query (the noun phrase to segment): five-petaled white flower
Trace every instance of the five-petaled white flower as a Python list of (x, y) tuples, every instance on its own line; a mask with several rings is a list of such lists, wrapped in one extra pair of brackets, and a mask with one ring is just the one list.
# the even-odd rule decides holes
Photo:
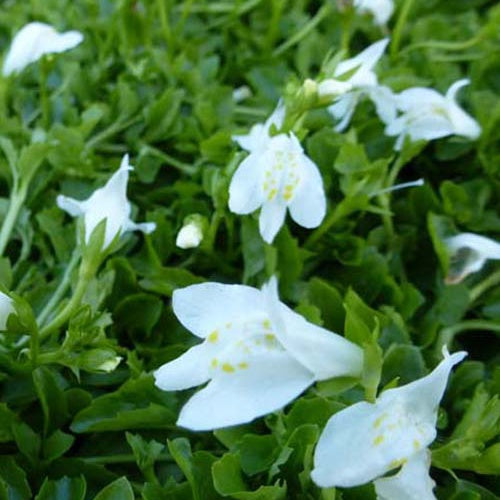
[(334, 76), (338, 78), (353, 72), (347, 80), (352, 86), (352, 90), (341, 95), (332, 105), (328, 107), (328, 111), (339, 121), (335, 128), (338, 132), (343, 131), (348, 125), (358, 103), (363, 96), (367, 95), (373, 102), (380, 119), (385, 123), (392, 122), (396, 116), (396, 106), (393, 93), (388, 87), (379, 85), (377, 75), (372, 70), (382, 56), (389, 41), (386, 37), (368, 47), (356, 56), (341, 62), (335, 67)]
[(312, 228), (320, 225), (326, 213), (326, 199), (321, 176), (317, 167), (305, 154), (296, 136), (291, 132), (287, 134), (283, 133), (271, 136), (270, 131), (272, 124), (278, 129), (283, 125), (284, 107), (280, 105), (265, 123), (254, 125), (248, 135), (232, 137), (236, 142), (250, 153), (239, 166), (232, 178), (229, 189), (229, 207), (232, 212), (239, 214), (248, 214), (261, 207), (259, 222), (260, 234), (266, 242), (271, 243), (283, 224), (288, 208), (294, 221), (303, 227)]
[(128, 231), (138, 230), (148, 234), (156, 228), (155, 223), (136, 223), (130, 219), (131, 207), (126, 195), (129, 172), (133, 167), (129, 165), (129, 158), (126, 154), (122, 160), (120, 167), (102, 188), (96, 189), (88, 199), (80, 201), (61, 195), (57, 196), (57, 205), (71, 215), (84, 217), (85, 233), (85, 242), (88, 242), (93, 231), (102, 220), (106, 220), (105, 236), (103, 245), (103, 249), (107, 248), (116, 237)]
[(461, 281), (470, 274), (479, 271), (488, 259), (500, 259), (500, 244), (489, 238), (473, 233), (461, 233), (448, 238), (444, 241), (450, 253), (450, 267), (448, 275), (446, 278), (446, 283), (457, 283)]
[[(312, 479), (321, 487), (351, 487), (375, 480), (375, 486), (379, 499), (392, 500), (425, 500), (434, 498), (432, 491), (434, 484), (428, 473), (429, 465), (429, 454), (427, 448), (435, 439), (438, 407), (445, 390), (449, 374), (453, 366), (461, 361), (468, 353), (458, 352), (451, 355), (444, 349), (444, 358), (429, 375), (401, 387), (384, 391), (375, 403), (359, 402), (333, 415), (328, 422), (319, 440), (314, 457), (315, 467), (311, 474)], [(376, 479), (397, 467), (403, 467), (395, 476)]]
[(83, 35), (77, 31), (70, 31), (62, 33), (58, 33), (53, 27), (47, 24), (39, 22), (31, 22), (23, 27), (15, 36), (13, 40), (10, 48), (4, 61), (3, 70), (4, 77), (21, 71), (30, 64), (38, 60), (44, 55), (54, 53), (60, 53), (72, 49), (81, 43), (83, 39)]
[(386, 25), (394, 10), (393, 0), (354, 0), (354, 7), (361, 13), (367, 12), (373, 15), (374, 20), (376, 25)]
[(298, 396), (315, 381), (338, 376), (360, 376), (364, 355), (359, 347), (342, 337), (310, 323), (279, 301), (276, 278), (272, 278), (261, 290), (246, 286), (211, 283), (193, 285), (174, 291), (172, 303), (174, 312), (182, 324), (203, 341), (176, 359), (160, 367), (154, 374), (157, 386), (164, 390), (181, 390), (209, 382), (207, 386), (193, 396), (181, 410), (177, 425), (195, 430), (208, 430), (245, 423), (281, 408)]
[(15, 313), (15, 309), (14, 307), (12, 298), (6, 294), (0, 291), (0, 331), (6, 329), (7, 323), (8, 318), (11, 313)]
[(467, 79), (462, 79), (451, 85), (445, 96), (432, 89), (417, 87), (407, 89), (395, 96), (397, 108), (403, 113), (393, 120), (386, 123), (385, 133), (390, 136), (398, 136), (395, 145), (395, 150), (400, 150), (407, 134), (412, 141), (437, 139), (453, 134), (463, 136), (472, 140), (478, 138), (481, 132), (480, 125), (457, 104), (455, 98), (458, 90), (471, 82)]

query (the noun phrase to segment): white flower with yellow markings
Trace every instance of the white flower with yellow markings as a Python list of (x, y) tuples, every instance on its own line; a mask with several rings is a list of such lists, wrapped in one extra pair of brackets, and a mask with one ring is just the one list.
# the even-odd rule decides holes
[(403, 113), (393, 120), (386, 121), (387, 126), (385, 132), (388, 136), (398, 136), (395, 145), (395, 150), (400, 150), (407, 135), (412, 141), (423, 140), (432, 140), (451, 135), (458, 135), (473, 140), (477, 139), (481, 132), (481, 126), (456, 103), (456, 95), (459, 90), (471, 82), (467, 79), (462, 79), (452, 84), (444, 96), (432, 89), (419, 87), (410, 88), (395, 96), (397, 108)]
[(284, 222), (287, 209), (289, 209), (292, 219), (301, 226), (311, 229), (320, 225), (326, 213), (326, 199), (321, 176), (317, 167), (305, 154), (296, 136), (291, 132), (287, 134), (281, 133), (271, 137), (270, 130), (273, 124), (279, 129), (283, 121), (284, 109), (281, 105), (264, 124), (255, 125), (248, 135), (232, 137), (241, 147), (250, 152), (249, 156), (240, 164), (231, 181), (229, 189), (229, 207), (232, 212), (239, 214), (248, 214), (261, 207), (259, 222), (260, 234), (267, 243), (271, 243)]
[(280, 302), (277, 293), (277, 283), (275, 277), (260, 290), (248, 286), (207, 283), (190, 286), (174, 291), (172, 303), (174, 312), (184, 326), (203, 341), (176, 359), (160, 367), (154, 374), (157, 386), (164, 390), (182, 390), (209, 382), (207, 386), (193, 396), (182, 408), (177, 425), (195, 430), (207, 430), (242, 424), (281, 408), (298, 396), (315, 381), (338, 376), (360, 376), (364, 357), (360, 348), (342, 337), (312, 324)]
[(129, 173), (133, 168), (129, 163), (129, 158), (126, 154), (122, 160), (120, 167), (102, 188), (96, 189), (88, 199), (81, 201), (62, 195), (57, 196), (57, 206), (74, 217), (83, 216), (85, 225), (85, 242), (88, 243), (92, 232), (102, 220), (106, 220), (105, 236), (103, 246), (105, 250), (116, 237), (126, 232), (138, 230), (148, 234), (156, 228), (155, 223), (136, 223), (130, 219), (131, 207), (126, 195)]
[[(319, 440), (314, 457), (315, 467), (311, 474), (315, 483), (322, 487), (351, 487), (367, 483), (374, 480), (378, 498), (386, 500), (414, 499), (423, 500), (435, 498), (432, 492), (434, 484), (428, 473), (429, 465), (428, 447), (436, 437), (436, 425), (439, 403), (444, 393), (451, 368), (466, 356), (466, 352), (458, 352), (451, 355), (444, 349), (444, 360), (427, 376), (401, 387), (384, 391), (374, 404), (366, 402), (357, 403), (333, 415), (327, 424)], [(377, 479), (386, 473), (401, 467), (399, 474), (386, 478)]]

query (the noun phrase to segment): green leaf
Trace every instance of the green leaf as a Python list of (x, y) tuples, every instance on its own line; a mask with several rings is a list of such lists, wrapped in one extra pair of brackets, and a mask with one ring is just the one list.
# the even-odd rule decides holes
[(16, 463), (13, 457), (7, 456), (0, 456), (0, 477), (4, 483), (4, 493), (6, 490), (9, 500), (28, 500), (32, 498), (32, 494), (25, 473)]
[(131, 486), (129, 482), (125, 477), (122, 477), (111, 483), (101, 490), (94, 498), (94, 500), (134, 500), (134, 494)]
[(86, 492), (86, 482), (84, 477), (66, 477), (56, 480), (50, 480), (46, 478), (34, 500), (84, 500)]
[(57, 430), (50, 436), (43, 441), (42, 450), (43, 458), (49, 461), (53, 461), (66, 453), (71, 447), (75, 441), (75, 437), (69, 434), (65, 433), (60, 430)]

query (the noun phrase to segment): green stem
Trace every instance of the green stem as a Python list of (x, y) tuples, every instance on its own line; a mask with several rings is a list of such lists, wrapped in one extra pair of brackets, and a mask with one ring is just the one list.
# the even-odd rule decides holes
[(84, 258), (81, 263), (79, 273), (79, 277), (77, 285), (71, 298), (66, 305), (49, 324), (43, 327), (40, 332), (40, 340), (44, 340), (68, 321), (75, 310), (80, 304), (89, 283), (94, 276), (100, 264), (100, 259), (86, 259)]
[(449, 51), (462, 51), (472, 47), (481, 41), (484, 37), (484, 33), (480, 32), (479, 34), (472, 38), (468, 40), (460, 42), (454, 42), (435, 40), (431, 40), (412, 44), (402, 50), (401, 53), (405, 53), (423, 48), (432, 48)]
[(471, 302), (476, 301), (485, 291), (494, 286), (500, 283), (500, 269), (499, 269), (474, 287), (472, 289), (470, 292), (470, 298)]
[(112, 136), (121, 131), (138, 122), (141, 118), (136, 116), (127, 120), (123, 118), (121, 120), (120, 118), (109, 126), (88, 140), (85, 145), (85, 149), (88, 150), (94, 148), (96, 145)]
[(500, 333), (500, 323), (496, 323), (488, 320), (466, 320), (464, 321), (443, 329), (440, 333), (437, 342), (436, 341), (435, 354), (439, 359), (441, 356), (441, 351), (444, 346), (449, 346), (457, 334), (469, 330), (476, 330), (491, 331)]
[(10, 239), (11, 234), (21, 209), (25, 201), (27, 193), (27, 187), (22, 187), (18, 189), (14, 187), (10, 198), (9, 207), (0, 232), (0, 256), (2, 256)]
[(405, 27), (409, 14), (415, 0), (406, 0), (402, 7), (393, 32), (392, 41), (390, 48), (390, 55), (393, 60), (398, 53), (402, 35), (404, 27)]
[(169, 15), (168, 11), (166, 7), (166, 0), (157, 0), (157, 5), (161, 24), (163, 33), (167, 46), (167, 50), (170, 51), (173, 49), (173, 41), (172, 32), (170, 28)]
[[(132, 463), (136, 463), (136, 457), (132, 454), (118, 454), (109, 456), (87, 457), (75, 457), (78, 459), (90, 464), (99, 465), (115, 464)], [(156, 461), (173, 462), (171, 455), (167, 453), (164, 453), (159, 455), (156, 459)], [(173, 425), (171, 429), (176, 429)]]
[(40, 61), (40, 104), (42, 115), (42, 127), (46, 130), (48, 129), (50, 124), (51, 118), (51, 112), (49, 96), (48, 89), (48, 82), (49, 64), (45, 55)]
[(79, 260), (80, 256), (80, 252), (76, 249), (75, 249), (69, 262), (67, 265), (61, 280), (55, 291), (37, 318), (38, 325), (42, 326), (49, 315), (60, 301), (66, 292), (70, 284), (71, 275)]
[(330, 13), (331, 9), (330, 5), (327, 3), (322, 6), (318, 11), (314, 17), (307, 23), (296, 33), (286, 41), (277, 47), (273, 52), (273, 57), (277, 57), (280, 56), (289, 49), (298, 43), (314, 30), (319, 23), (323, 21)]

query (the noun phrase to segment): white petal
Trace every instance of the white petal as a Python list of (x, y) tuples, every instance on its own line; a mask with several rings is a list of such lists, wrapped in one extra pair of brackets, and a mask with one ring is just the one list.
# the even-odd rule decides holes
[(425, 113), (420, 116), (412, 116), (408, 122), (407, 131), (413, 141), (422, 140), (431, 140), (441, 138), (453, 134), (454, 130), (452, 125), (448, 118), (440, 114), (425, 114)]
[(227, 367), (227, 371), (220, 370), (207, 387), (195, 394), (181, 410), (177, 425), (195, 430), (208, 430), (242, 424), (281, 408), (302, 393), (314, 380), (312, 374), (303, 367), (284, 351), (269, 351), (268, 353), (260, 352), (256, 355), (249, 358), (247, 364), (243, 369), (236, 366)]
[(413, 425), (408, 415), (396, 405), (390, 404), (361, 402), (353, 405), (333, 415), (321, 435), (314, 456), (315, 469), (310, 473), (313, 481), (321, 487), (341, 486), (348, 487), (364, 484), (403, 464), (412, 455), (429, 444), (435, 437), (435, 430), (433, 426)]
[(341, 95), (351, 90), (352, 88), (352, 84), (348, 82), (341, 81), (332, 78), (324, 80), (317, 85), (317, 92), (319, 97), (333, 97)]
[(243, 149), (250, 152), (260, 149), (263, 145), (267, 135), (267, 131), (264, 124), (257, 124), (253, 126), (248, 134), (240, 135), (233, 135), (232, 138)]
[(396, 119), (397, 111), (397, 104), (395, 95), (389, 87), (383, 86), (375, 86), (366, 90), (370, 98), (373, 102), (376, 108), (377, 113), (380, 119), (386, 124), (392, 123)]
[(140, 231), (146, 234), (149, 234), (156, 230), (156, 223), (153, 222), (137, 223), (131, 220), (128, 220), (125, 225), (124, 227), (124, 231)]
[(271, 321), (274, 333), (281, 344), (293, 357), (315, 375), (316, 380), (322, 380), (337, 376), (360, 376), (363, 364), (363, 353), (359, 347), (341, 336), (310, 323), (279, 301), (276, 278), (274, 277), (263, 287), (262, 292), (265, 298), (268, 314)]
[(444, 358), (431, 373), (424, 377), (415, 381), (400, 387), (384, 391), (378, 400), (382, 404), (392, 404), (396, 401), (403, 404), (408, 409), (416, 420), (426, 423), (434, 427), (436, 423), (439, 403), (445, 391), (449, 375), (454, 365), (462, 361), (468, 354), (463, 351), (457, 352), (450, 355), (447, 351), (444, 351)]
[(193, 285), (174, 291), (172, 299), (173, 310), (180, 322), (190, 331), (199, 337), (204, 338), (226, 324), (265, 315), (265, 305), (260, 291), (254, 288), (242, 285), (227, 285), (213, 282)]
[(444, 97), (436, 91), (432, 89), (420, 87), (414, 87), (405, 90), (398, 94), (396, 94), (397, 107), (402, 111), (409, 111), (414, 109), (418, 111), (424, 109), (428, 109), (431, 105), (435, 105), (441, 108), (444, 104)]
[(296, 190), (292, 199), (288, 206), (292, 217), (295, 222), (305, 228), (314, 228), (320, 225), (326, 213), (326, 198), (324, 190), (322, 178), (317, 166), (304, 154), (301, 159), (301, 180), (299, 185)]
[(363, 70), (369, 70), (374, 67), (383, 54), (389, 42), (389, 38), (385, 38), (376, 42), (368, 47), (356, 56), (350, 59), (340, 62), (337, 66), (335, 70), (334, 76), (338, 77), (356, 68), (363, 68)]
[(21, 71), (29, 64), (36, 61), (46, 54), (63, 52), (72, 48), (79, 44), (83, 39), (83, 35), (76, 31), (72, 31), (60, 34), (55, 31), (53, 27), (44, 23), (34, 22), (26, 25), (17, 33), (13, 40), (8, 53), (4, 61), (3, 72), (5, 76)]
[(0, 330), (5, 330), (6, 328), (8, 318), (11, 313), (16, 313), (13, 305), (13, 300), (7, 295), (0, 291)]
[(266, 242), (270, 244), (283, 225), (286, 213), (286, 202), (280, 197), (276, 196), (273, 200), (265, 202), (262, 206), (259, 218), (259, 230), (262, 237)]
[(377, 500), (435, 500), (436, 498), (433, 493), (435, 483), (429, 475), (429, 470), (431, 459), (429, 450), (425, 449), (410, 458), (397, 474), (393, 476), (376, 480), (374, 484), (377, 495)]
[(470, 84), (470, 80), (468, 79), (461, 79), (452, 84), (449, 88), (445, 96), (445, 98), (449, 100), (454, 101), (456, 100), (456, 95), (461, 88)]
[(265, 164), (264, 158), (260, 152), (256, 152), (250, 154), (239, 166), (232, 178), (229, 188), (229, 208), (233, 213), (242, 214), (247, 214), (256, 210), (264, 202), (263, 179), (263, 175)]
[(201, 344), (192, 347), (179, 357), (163, 365), (154, 372), (155, 385), (161, 389), (169, 391), (181, 390), (200, 385), (208, 381), (210, 377), (210, 363), (217, 350), (215, 344), (206, 341)]
[(394, 7), (393, 0), (354, 0), (354, 6), (361, 12), (369, 12), (374, 16), (374, 20), (377, 25), (385, 25), (388, 21), (393, 13)]
[(328, 112), (332, 114), (333, 117), (341, 121), (334, 127), (337, 132), (342, 132), (349, 124), (361, 94), (358, 92), (352, 91), (354, 92), (349, 92), (343, 95), (332, 105), (327, 108)]
[(84, 201), (79, 201), (69, 197), (62, 195), (58, 195), (56, 199), (57, 206), (72, 216), (75, 217), (82, 215), (86, 211), (87, 203)]
[(489, 238), (473, 233), (461, 233), (457, 235), (446, 239), (445, 242), (448, 248), (452, 251), (456, 251), (462, 248), (469, 248), (476, 251), (481, 255), (488, 259), (500, 259), (500, 244)]

